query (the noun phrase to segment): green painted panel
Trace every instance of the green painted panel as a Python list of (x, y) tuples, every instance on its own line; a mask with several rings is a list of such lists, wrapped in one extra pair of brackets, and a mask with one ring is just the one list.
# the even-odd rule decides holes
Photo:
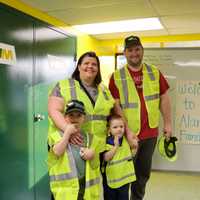
[(14, 200), (34, 200), (34, 190), (28, 188), (29, 176), (33, 177), (33, 170), (29, 172), (28, 165), (28, 148), (29, 150), (28, 141), (28, 134), (27, 134), (29, 125), (28, 116), (28, 100), (27, 89), (32, 83), (32, 77), (33, 61), (32, 56), (33, 34), (33, 24), (31, 20), (27, 19), (4, 6), (0, 3), (0, 43), (12, 45), (15, 47), (17, 62), (11, 65), (0, 64), (0, 89), (1, 93), (0, 102), (0, 148), (1, 161), (0, 168), (0, 200), (8, 200), (6, 199)]

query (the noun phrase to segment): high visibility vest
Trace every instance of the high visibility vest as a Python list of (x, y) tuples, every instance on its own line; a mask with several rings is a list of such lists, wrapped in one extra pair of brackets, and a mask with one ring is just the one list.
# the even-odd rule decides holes
[[(119, 91), (120, 97), (120, 101), (121, 105), (124, 115), (127, 120), (129, 128), (134, 132), (134, 133), (139, 134), (141, 127), (141, 104), (139, 96), (137, 92), (137, 90), (133, 80), (128, 70), (127, 66), (124, 67), (114, 72), (114, 80), (117, 87)], [(146, 107), (147, 108), (148, 118), (150, 128), (154, 128), (158, 127), (159, 121), (159, 107), (160, 99), (159, 95), (160, 93), (159, 74), (159, 70), (154, 66), (150, 66), (146, 64), (144, 64), (142, 69), (143, 77), (143, 94)]]
[[(75, 161), (73, 157), (70, 145), (68, 145), (64, 154), (58, 157), (53, 152), (52, 146), (48, 154), (48, 163), (50, 182), (50, 187), (55, 199), (56, 200), (77, 200), (79, 188), (79, 184), (76, 166)], [(86, 161), (85, 191), (84, 196), (84, 200), (100, 200), (100, 173), (99, 166), (95, 168), (91, 168), (91, 161)], [(50, 146), (55, 143), (59, 142), (62, 137), (62, 132), (57, 131), (49, 135), (48, 139)], [(87, 134), (88, 140), (87, 138), (88, 143), (87, 145), (91, 148), (95, 136), (90, 135), (92, 134)]]
[[(117, 151), (112, 160), (108, 161), (107, 163), (105, 172), (106, 172), (107, 183), (110, 188), (118, 188), (128, 183), (130, 183), (136, 180), (135, 172), (132, 157), (132, 155), (128, 142), (127, 142), (125, 137), (123, 137), (122, 145), (118, 147)], [(108, 144), (107, 145), (107, 150), (110, 150), (113, 146)]]
[[(65, 104), (69, 101), (73, 99), (76, 99), (83, 102), (85, 106), (86, 114), (86, 121), (83, 125), (82, 128), (84, 132), (88, 132), (103, 138), (104, 140), (107, 135), (107, 117), (110, 113), (111, 108), (114, 106), (114, 100), (111, 95), (110, 92), (104, 85), (100, 84), (98, 87), (98, 95), (94, 108), (89, 98), (82, 88), (80, 86), (79, 82), (73, 79), (69, 79), (67, 80), (63, 80), (59, 82), (60, 90), (62, 97), (64, 98)], [(53, 132), (57, 129), (56, 128), (54, 124), (50, 118), (49, 120), (49, 132)]]

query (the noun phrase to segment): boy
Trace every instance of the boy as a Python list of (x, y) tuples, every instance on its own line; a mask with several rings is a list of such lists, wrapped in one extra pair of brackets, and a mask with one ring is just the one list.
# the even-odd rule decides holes
[[(48, 155), (48, 163), (50, 179), (50, 184), (51, 190), (54, 196), (55, 200), (62, 200), (66, 199), (73, 200), (94, 199), (99, 199), (99, 169), (92, 168), (91, 162), (95, 156), (95, 151), (91, 148), (93, 141), (95, 137), (87, 133), (83, 133), (80, 129), (85, 119), (85, 111), (84, 104), (77, 100), (73, 100), (67, 103), (65, 114), (65, 119), (68, 124), (64, 132), (58, 131), (51, 133), (48, 137), (48, 142), (50, 149)], [(84, 139), (84, 148), (76, 145), (69, 144), (69, 139), (71, 135), (78, 133), (79, 131)]]
[(129, 184), (135, 180), (134, 166), (132, 159), (132, 154), (128, 143), (124, 135), (125, 129), (125, 125), (123, 120), (121, 116), (117, 115), (111, 115), (108, 119), (108, 133), (111, 135), (107, 137), (106, 144), (106, 151), (103, 155), (103, 159), (106, 163), (103, 175), (104, 198), (104, 200), (129, 200)]

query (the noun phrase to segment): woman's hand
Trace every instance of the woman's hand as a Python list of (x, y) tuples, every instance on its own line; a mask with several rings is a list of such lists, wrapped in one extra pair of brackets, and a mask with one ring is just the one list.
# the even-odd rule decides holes
[(82, 159), (87, 160), (92, 160), (94, 158), (95, 154), (94, 150), (93, 149), (85, 148), (82, 147), (80, 150), (80, 155)]
[(74, 134), (72, 134), (69, 140), (70, 143), (75, 145), (82, 146), (84, 145), (83, 141), (83, 137), (80, 133), (79, 131), (78, 133)]

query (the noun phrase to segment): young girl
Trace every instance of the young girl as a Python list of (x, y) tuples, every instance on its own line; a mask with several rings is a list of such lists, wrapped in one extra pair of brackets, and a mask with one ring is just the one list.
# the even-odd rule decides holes
[(108, 120), (108, 131), (109, 135), (106, 140), (106, 150), (103, 154), (103, 159), (105, 163), (104, 167), (103, 178), (104, 196), (104, 200), (129, 200), (129, 184), (136, 180), (134, 169), (131, 150), (124, 134), (125, 130), (125, 125), (123, 120), (121, 116), (117, 115), (111, 115)]

